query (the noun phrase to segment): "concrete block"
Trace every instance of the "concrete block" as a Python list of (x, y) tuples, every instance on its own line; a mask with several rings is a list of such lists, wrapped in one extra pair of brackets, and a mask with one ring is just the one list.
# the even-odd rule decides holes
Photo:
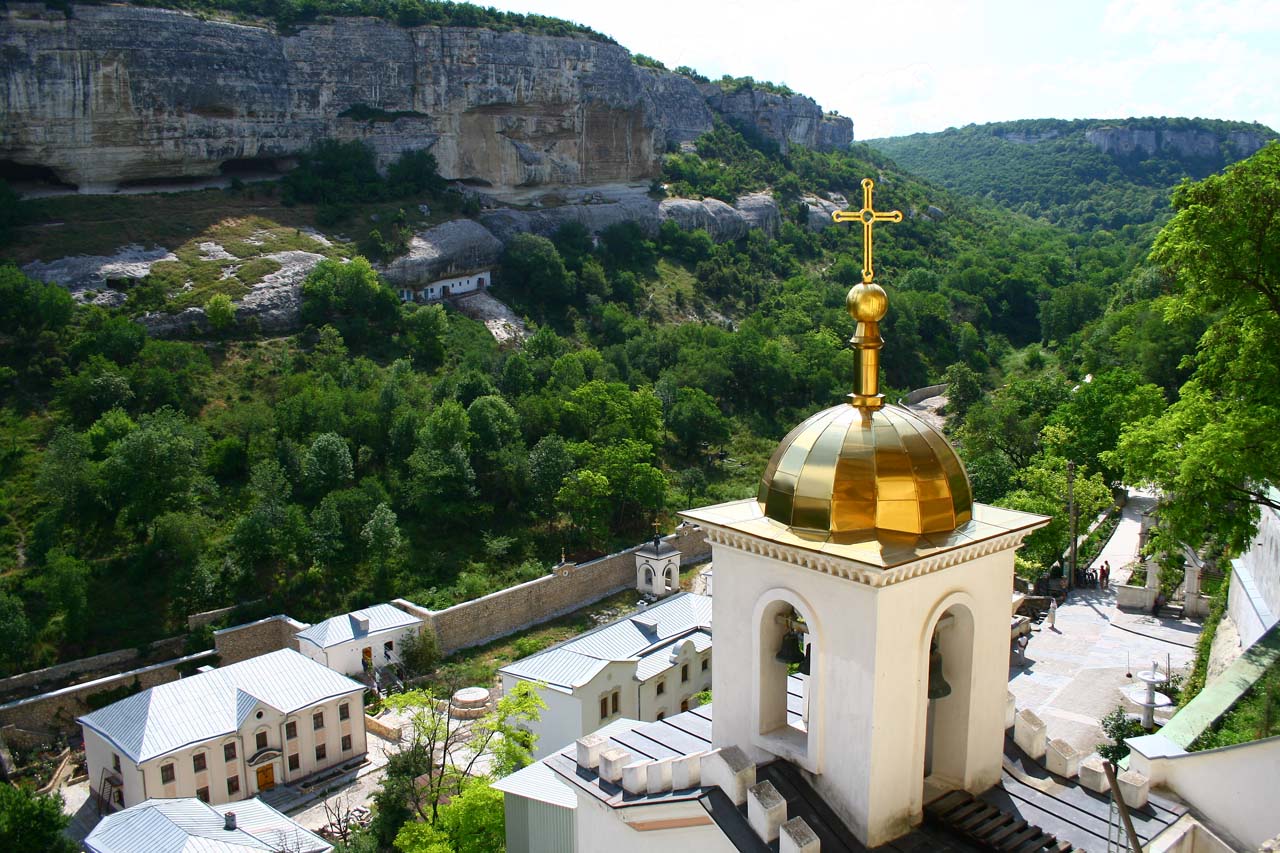
[(1034, 760), (1041, 761), (1045, 756), (1047, 744), (1047, 728), (1044, 722), (1030, 709), (1024, 709), (1015, 716), (1014, 729), (1014, 739), (1018, 746)]
[(1083, 760), (1079, 767), (1079, 781), (1082, 786), (1096, 793), (1106, 793), (1109, 789), (1109, 783), (1104, 769), (1105, 759), (1095, 752)]
[(1016, 706), (1016, 698), (1012, 692), (1008, 692), (1006, 697), (1005, 716), (1005, 727), (1006, 731), (1015, 726)]
[(611, 747), (601, 751), (599, 758), (599, 775), (601, 779), (620, 785), (624, 767), (632, 762), (633, 758), (630, 752), (620, 747)]
[(647, 789), (649, 793), (655, 793), (672, 790), (672, 771), (673, 759), (669, 758), (648, 763), (647, 771)]
[(1117, 776), (1117, 783), (1122, 799), (1131, 808), (1141, 808), (1146, 805), (1148, 801), (1150, 784), (1146, 776), (1133, 770), (1127, 770)]
[(698, 787), (701, 783), (701, 762), (706, 753), (698, 752), (689, 755), (672, 759), (671, 770), (671, 786), (673, 790), (684, 790), (689, 788)]
[(607, 742), (607, 738), (594, 734), (590, 734), (576, 740), (576, 764), (583, 769), (594, 769), (598, 767), (601, 750)]
[(633, 794), (644, 794), (648, 792), (648, 768), (653, 762), (649, 760), (641, 760), (623, 766), (622, 779), (622, 786), (626, 792)]
[(747, 791), (756, 781), (755, 766), (737, 746), (730, 746), (714, 750), (706, 754), (701, 763), (701, 777), (703, 786), (718, 786), (729, 796), (734, 805), (739, 806), (746, 802)]
[(1079, 773), (1082, 756), (1075, 748), (1065, 741), (1060, 739), (1054, 739), (1048, 743), (1046, 755), (1046, 767), (1051, 772), (1068, 779), (1076, 777)]
[(769, 780), (749, 787), (747, 794), (748, 823), (758, 836), (767, 844), (778, 838), (781, 825), (786, 821), (787, 807), (786, 802)]
[(779, 853), (820, 853), (820, 840), (802, 817), (796, 817), (784, 823), (780, 829), (779, 842)]

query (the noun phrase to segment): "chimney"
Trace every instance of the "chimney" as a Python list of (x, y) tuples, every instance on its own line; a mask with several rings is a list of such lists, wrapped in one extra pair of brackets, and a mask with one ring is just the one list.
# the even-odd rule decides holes
[(224, 814), (224, 830), (229, 831), (235, 831), (237, 828), (237, 820), (235, 812), (229, 811)]

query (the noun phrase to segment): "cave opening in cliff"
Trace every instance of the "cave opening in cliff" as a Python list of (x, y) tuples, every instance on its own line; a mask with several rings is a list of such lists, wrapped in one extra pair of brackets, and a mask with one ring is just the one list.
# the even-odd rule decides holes
[(233, 158), (222, 162), (219, 167), (219, 174), (225, 177), (238, 178), (242, 180), (257, 180), (277, 178), (297, 165), (296, 158), (262, 157), (245, 157), (243, 158)]
[(30, 191), (54, 189), (77, 190), (77, 185), (61, 179), (55, 171), (47, 166), (19, 163), (12, 160), (0, 159), (0, 179), (6, 182), (19, 191)]

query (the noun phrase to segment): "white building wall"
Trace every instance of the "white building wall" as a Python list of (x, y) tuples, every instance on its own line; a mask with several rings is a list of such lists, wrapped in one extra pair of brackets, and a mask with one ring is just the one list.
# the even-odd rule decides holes
[[(528, 727), (537, 737), (533, 754), (535, 759), (541, 759), (558, 751), (593, 729), (582, 729), (583, 717), (582, 702), (578, 697), (544, 685), (538, 688), (539, 693), (548, 706), (540, 712), (539, 720), (528, 723)], [(520, 680), (504, 673), (501, 678), (504, 693), (509, 693)]]
[(1237, 627), (1242, 647), (1247, 648), (1280, 619), (1280, 514), (1265, 506), (1261, 509), (1258, 532), (1249, 550), (1233, 562), (1231, 586), (1228, 593), (1228, 613)]
[(100, 787), (103, 780), (102, 774), (104, 769), (111, 773), (113, 765), (113, 755), (119, 755), (121, 769), (119, 775), (123, 783), (122, 794), (125, 808), (146, 799), (144, 788), (143, 775), (136, 766), (108, 741), (100, 735), (90, 729), (82, 728), (84, 738), (90, 788), (94, 793), (102, 794)]
[(468, 293), (487, 288), (491, 282), (490, 270), (482, 270), (475, 273), (437, 280), (416, 288), (401, 288), (399, 292), (402, 301), (435, 301), (446, 297)]
[[(399, 653), (407, 636), (417, 631), (419, 626), (415, 625), (370, 633), (366, 637), (354, 639), (322, 650), (322, 657), (318, 658), (304, 648), (303, 653), (324, 664), (330, 668), (349, 676), (359, 675), (363, 670), (363, 650), (367, 648), (371, 649), (373, 666), (378, 667), (401, 661)], [(385, 645), (389, 641), (393, 646), (389, 658), (385, 653)], [(308, 641), (300, 640), (298, 645), (317, 648)]]
[[(698, 853), (736, 853), (736, 849), (696, 801), (618, 809), (613, 809), (592, 797), (578, 793), (578, 807), (574, 812), (576, 823), (576, 849), (580, 851), (606, 851), (610, 853), (653, 853), (657, 851), (694, 851)], [(634, 827), (668, 820), (678, 822), (693, 820), (706, 821), (699, 825), (643, 830)], [(536, 851), (531, 849), (529, 853), (562, 853), (549, 850)]]

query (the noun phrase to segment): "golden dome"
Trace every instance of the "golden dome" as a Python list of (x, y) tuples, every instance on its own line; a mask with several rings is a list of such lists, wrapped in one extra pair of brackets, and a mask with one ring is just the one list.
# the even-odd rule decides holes
[(972, 493), (966, 472), (954, 450), (938, 430), (904, 408), (889, 406), (873, 409), (843, 403), (811, 416), (787, 435), (777, 447), (763, 475), (757, 499), (766, 516), (799, 532), (840, 533), (881, 530), (915, 534), (950, 532), (972, 518)]

